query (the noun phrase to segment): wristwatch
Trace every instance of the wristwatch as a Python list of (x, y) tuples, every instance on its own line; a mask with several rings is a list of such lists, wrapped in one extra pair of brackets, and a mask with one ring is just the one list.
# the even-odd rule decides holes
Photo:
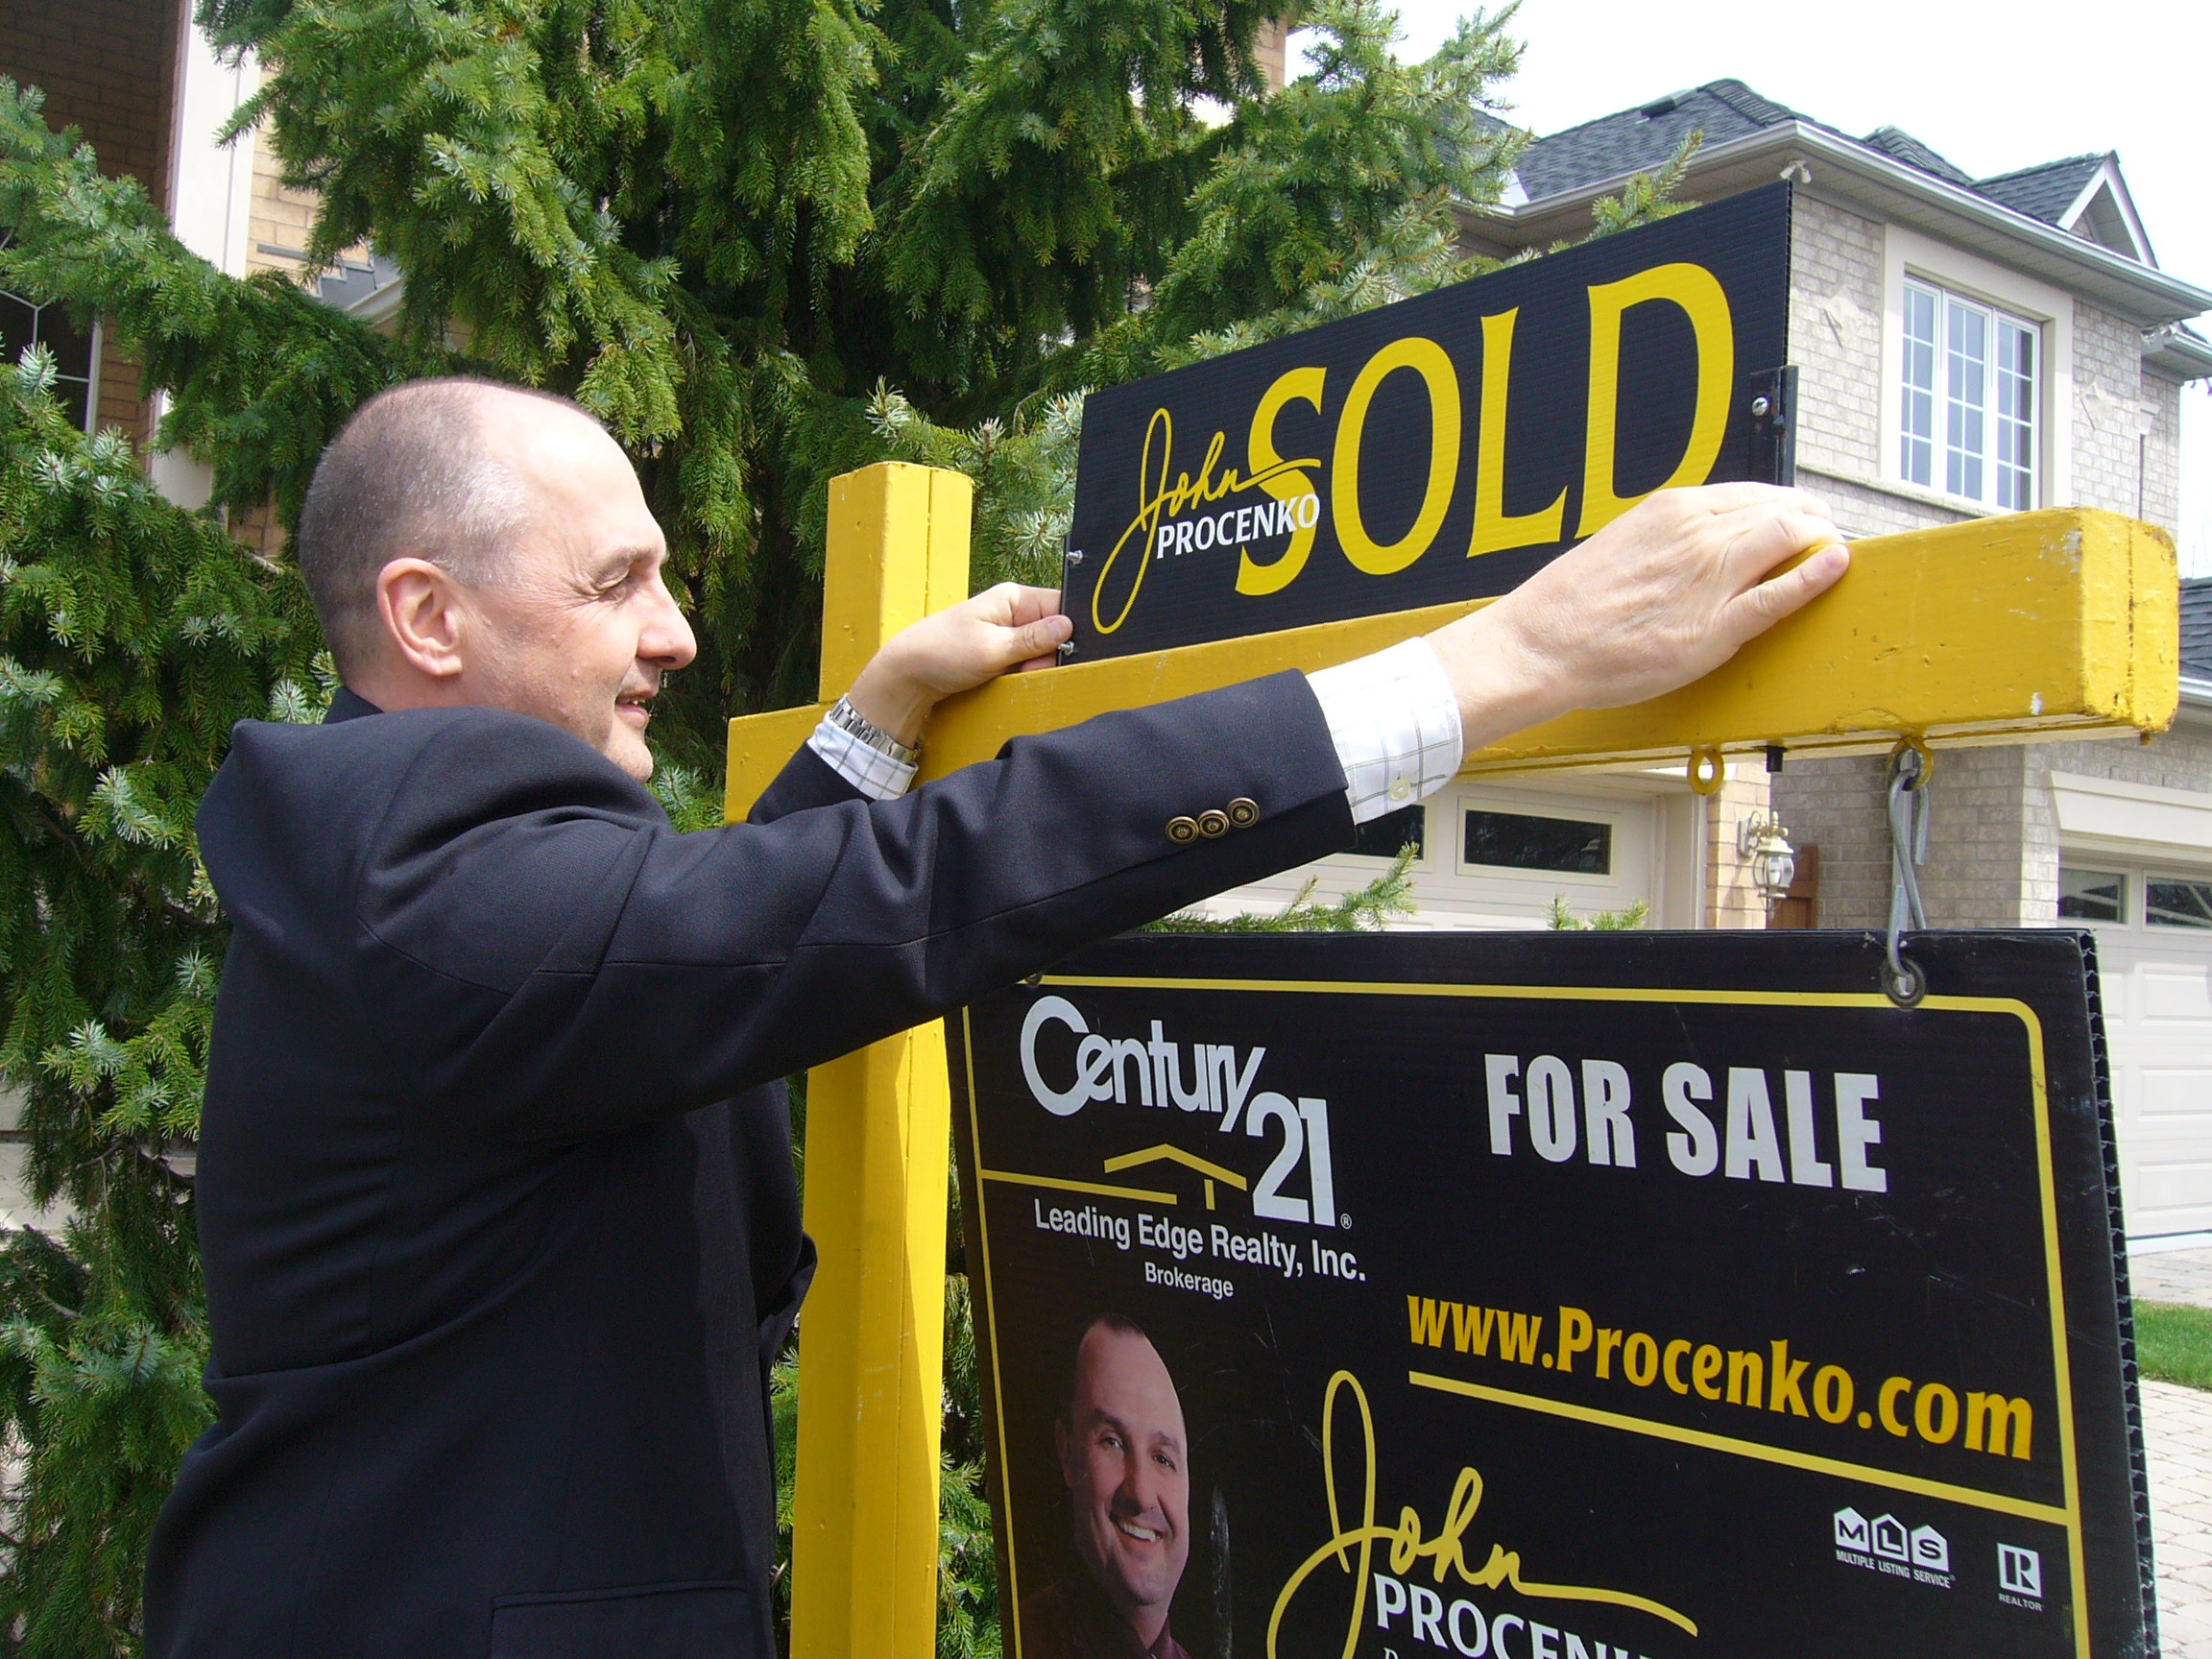
[(861, 714), (845, 696), (841, 696), (826, 716), (829, 723), (854, 737), (867, 746), (903, 765), (912, 766), (918, 764), (921, 749), (903, 744)]

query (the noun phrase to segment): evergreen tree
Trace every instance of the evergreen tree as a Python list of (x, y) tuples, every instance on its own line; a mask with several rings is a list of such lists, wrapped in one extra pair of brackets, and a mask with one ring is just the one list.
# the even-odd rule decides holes
[[(663, 798), (685, 828), (709, 821), (725, 717), (804, 698), (815, 671), (827, 480), (891, 455), (959, 467), (979, 480), (975, 576), (1050, 578), (1065, 525), (1082, 392), (1374, 305), (1470, 274), (1454, 252), (1454, 204), (1493, 200), (1519, 137), (1486, 112), (1516, 54), (1499, 16), (1474, 18), (1427, 63), (1392, 60), (1392, 18), (1372, 0), (1310, 5), (1317, 71), (1270, 97), (1251, 56), (1265, 0), (204, 0), (199, 22), (224, 51), (253, 50), (265, 81), (236, 127), (262, 123), (290, 180), (319, 193), (313, 260), (366, 242), (397, 260), (407, 280), (396, 336), (385, 339), (274, 276), (228, 279), (180, 247), (135, 182), (101, 179), (88, 153), (44, 126), (37, 90), (0, 83), (0, 283), (106, 319), (111, 340), (173, 396), (161, 437), (213, 466), (215, 502), (190, 515), (156, 496), (125, 442), (72, 432), (48, 397), (51, 368), (36, 357), (0, 376), (0, 1070), (28, 1091), (34, 1188), (78, 1213), (60, 1246), (19, 1235), (0, 1254), (0, 1415), (25, 1474), (0, 1536), (0, 1650), (71, 1659), (136, 1651), (138, 1570), (152, 1518), (183, 1447), (207, 1419), (196, 1374), (206, 1353), (190, 1227), (189, 1154), (225, 928), (195, 853), (191, 814), (236, 718), (318, 718), (329, 674), (296, 571), (251, 556), (223, 532), (223, 515), (270, 508), (289, 527), (321, 447), (364, 397), (406, 375), (464, 369), (571, 393), (598, 413), (637, 463), (697, 625), (703, 655), (662, 699)], [(963, 1284), (953, 1285), (943, 1652), (998, 1650)], [(1664, 193), (1618, 205), (1616, 224), (1665, 210)], [(796, 1407), (786, 1377), (776, 1408), (785, 1441)]]

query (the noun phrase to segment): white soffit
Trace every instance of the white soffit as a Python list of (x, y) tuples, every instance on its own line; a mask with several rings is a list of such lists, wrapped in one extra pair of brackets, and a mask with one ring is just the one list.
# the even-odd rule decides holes
[(2212, 866), (2212, 794), (2053, 771), (2048, 776), (2062, 844), (2108, 851), (2138, 858), (2160, 858)]

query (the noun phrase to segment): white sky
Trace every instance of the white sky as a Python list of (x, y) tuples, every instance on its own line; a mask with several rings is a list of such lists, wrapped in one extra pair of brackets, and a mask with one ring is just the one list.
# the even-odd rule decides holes
[[(1526, 0), (1512, 26), (1527, 44), (1521, 74), (1508, 89), (1518, 121), (1542, 134), (1712, 80), (1732, 76), (1772, 100), (1856, 136), (1884, 124), (1902, 127), (1977, 178), (2084, 152), (2115, 150), (2162, 269), (2212, 289), (2212, 128), (2198, 77), (2212, 59), (2212, 5), (2202, 0), (2104, 0), (2093, 7), (2041, 0), (1857, 0), (1849, 6), (1724, 0), (1658, 7), (1646, 0)], [(2200, 382), (2184, 390), (2181, 554), (2184, 574), (2212, 574), (2212, 393)], [(1456, 0), (1399, 0), (1406, 57), (1427, 56), (1471, 7)]]

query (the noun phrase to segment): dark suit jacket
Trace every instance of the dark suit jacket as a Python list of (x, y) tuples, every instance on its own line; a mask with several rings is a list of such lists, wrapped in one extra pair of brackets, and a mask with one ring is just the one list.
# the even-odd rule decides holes
[[(1034, 738), (894, 804), (867, 803), (808, 750), (794, 757), (745, 826), (679, 836), (649, 793), (578, 740), (533, 719), (484, 709), (381, 713), (345, 693), (323, 727), (243, 724), (199, 815), (202, 852), (233, 926), (205, 1090), (197, 1192), (219, 1421), (191, 1450), (152, 1541), (145, 1613), (152, 1659), (705, 1658), (771, 1653), (772, 1471), (763, 1382), (812, 1268), (798, 1221), (780, 1077), (954, 1008), (1090, 941), (1351, 842), (1342, 775), (1310, 689), (1293, 673)], [(1165, 825), (1245, 796), (1261, 807), (1254, 826), (1178, 848)]]

